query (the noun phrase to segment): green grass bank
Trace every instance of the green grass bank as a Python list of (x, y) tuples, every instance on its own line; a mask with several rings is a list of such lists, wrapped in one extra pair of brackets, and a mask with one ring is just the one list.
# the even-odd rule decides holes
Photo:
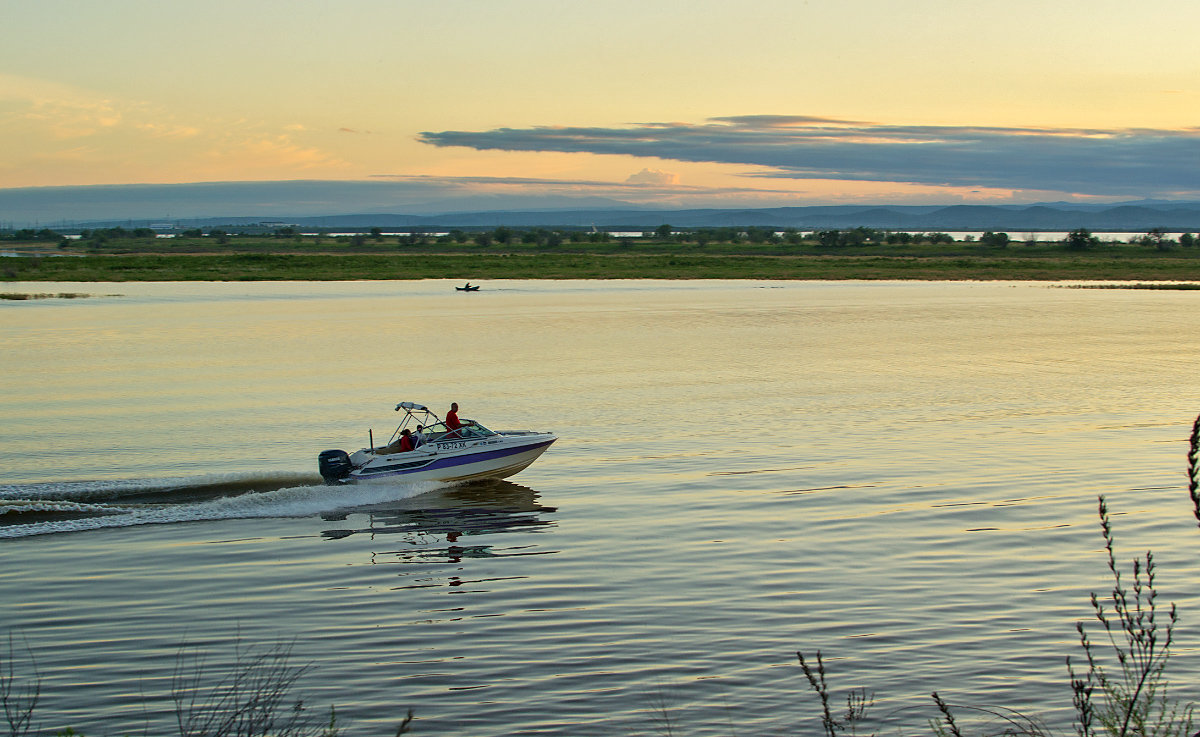
[[(1007, 241), (1001, 244), (973, 240), (953, 241), (946, 233), (906, 242), (891, 242), (894, 235), (875, 231), (835, 231), (785, 239), (770, 233), (756, 241), (737, 234), (711, 241), (696, 234), (579, 242), (541, 231), (525, 234), (477, 233), (470, 237), (348, 237), (215, 234), (165, 239), (117, 230), (82, 238), (4, 239), (0, 250), (17, 255), (0, 259), (0, 281), (124, 282), (131, 281), (394, 280), (443, 278), (479, 281), (491, 279), (638, 279), (885, 280), (1102, 280), (1148, 282), (1200, 282), (1200, 242), (1193, 237), (1172, 241), (1107, 242), (1091, 236), (1073, 245), (1070, 241)], [(850, 239), (865, 234), (873, 240)]]
[(620, 253), (453, 253), (331, 254), (277, 253), (176, 254), (144, 253), (12, 257), (0, 261), (0, 281), (126, 282), (133, 281), (399, 280), (444, 278), (478, 281), (490, 279), (747, 279), (778, 280), (1057, 280), (1200, 281), (1200, 257), (1149, 253), (1134, 255), (1099, 252), (1074, 254), (1000, 255), (929, 254), (917, 255), (822, 254), (766, 255)]

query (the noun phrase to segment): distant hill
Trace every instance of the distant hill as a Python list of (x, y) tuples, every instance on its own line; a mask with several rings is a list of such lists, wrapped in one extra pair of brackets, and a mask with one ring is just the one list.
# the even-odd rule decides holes
[(166, 223), (185, 228), (272, 222), (314, 229), (420, 228), (575, 227), (615, 230), (649, 230), (665, 224), (683, 228), (714, 227), (764, 227), (806, 230), (862, 227), (920, 231), (989, 230), (1010, 232), (1061, 231), (1084, 228), (1096, 231), (1143, 231), (1154, 228), (1176, 231), (1200, 231), (1200, 202), (1145, 200), (1113, 204), (1057, 202), (1026, 205), (960, 205), (942, 206), (857, 205), (754, 208), (651, 209), (607, 198), (466, 195), (449, 191), (434, 192), (408, 181), (327, 182), (300, 181), (292, 182), (249, 182), (0, 189), (0, 228), (45, 227), (58, 228), (124, 226), (142, 227)]
[(1154, 228), (1182, 231), (1200, 230), (1200, 202), (1185, 206), (1161, 207), (1126, 205), (1097, 210), (1061, 209), (1044, 205), (1023, 207), (958, 205), (938, 208), (895, 206), (884, 207), (828, 206), (746, 209), (631, 210), (610, 209), (503, 211), (446, 213), (435, 215), (354, 215), (291, 219), (298, 225), (332, 227), (498, 227), (591, 227), (614, 230), (648, 230), (665, 223), (680, 228), (720, 227), (768, 227), (804, 230), (853, 228), (861, 226), (882, 229), (932, 231), (990, 230), (1010, 232), (1061, 231), (1086, 228), (1097, 231), (1139, 231)]

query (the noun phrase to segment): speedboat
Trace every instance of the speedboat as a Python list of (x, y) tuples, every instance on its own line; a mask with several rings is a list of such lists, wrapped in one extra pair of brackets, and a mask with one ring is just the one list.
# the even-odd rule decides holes
[[(516, 474), (534, 462), (557, 438), (552, 433), (528, 431), (492, 431), (474, 420), (462, 419), (460, 428), (451, 428), (426, 406), (402, 401), (394, 409), (406, 413), (387, 444), (375, 448), (371, 432), (372, 446), (351, 453), (341, 450), (325, 450), (318, 455), (319, 470), (327, 485), (350, 484), (381, 479), (392, 481), (431, 481), (448, 482), (478, 479), (502, 479)], [(412, 450), (399, 450), (406, 430), (417, 446)]]

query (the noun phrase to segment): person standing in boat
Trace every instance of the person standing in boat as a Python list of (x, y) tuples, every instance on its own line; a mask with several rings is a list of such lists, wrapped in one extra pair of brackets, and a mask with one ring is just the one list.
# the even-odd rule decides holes
[(425, 443), (422, 433), (424, 429), (423, 425), (418, 424), (411, 436), (412, 440), (412, 445), (414, 450)]

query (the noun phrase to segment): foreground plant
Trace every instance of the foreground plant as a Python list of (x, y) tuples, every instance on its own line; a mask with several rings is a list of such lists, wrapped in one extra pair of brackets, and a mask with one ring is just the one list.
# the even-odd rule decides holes
[(797, 652), (799, 662), (811, 687), (818, 695), (822, 704), (822, 725), (827, 737), (837, 737), (837, 735), (858, 735), (860, 727), (864, 727), (867, 710), (873, 703), (873, 695), (861, 688), (852, 690), (846, 694), (846, 708), (840, 717), (836, 717), (830, 705), (830, 698), (822, 656), (819, 650), (815, 654), (816, 662), (814, 667), (806, 660), (802, 652)]
[(28, 653), (33, 676), (23, 679), (18, 675), (15, 664), (15, 652), (13, 636), (11, 630), (8, 637), (7, 657), (0, 661), (0, 706), (3, 710), (10, 737), (24, 737), (31, 731), (33, 715), (40, 699), (42, 679), (33, 656)]
[[(1161, 622), (1152, 552), (1133, 560), (1130, 585), (1116, 562), (1112, 524), (1104, 496), (1099, 497), (1098, 509), (1113, 588), (1104, 599), (1093, 592), (1089, 598), (1094, 615), (1102, 628), (1107, 648), (1095, 646), (1083, 622), (1076, 625), (1087, 668), (1077, 673), (1069, 657), (1066, 661), (1072, 688), (1076, 732), (1081, 737), (1187, 737), (1193, 733), (1195, 704), (1172, 698), (1165, 673), (1177, 621), (1177, 609), (1172, 603)], [(931, 694), (940, 715), (929, 724), (937, 737), (964, 737), (954, 711), (968, 711), (987, 720), (984, 734), (1041, 736), (1050, 733), (1037, 719), (1009, 709), (951, 706), (935, 692)], [(847, 715), (839, 719), (832, 714), (823, 663), (818, 650), (815, 668), (809, 665), (802, 653), (796, 653), (811, 687), (822, 703), (822, 724), (827, 737), (856, 734), (869, 702), (859, 697), (857, 712), (851, 695)], [(1200, 524), (1200, 496), (1198, 462), (1200, 455), (1200, 416), (1193, 423), (1188, 456), (1189, 491), (1196, 519)]]
[(235, 644), (234, 665), (229, 673), (214, 680), (207, 669), (205, 653), (184, 647), (178, 651), (173, 675), (171, 693), (181, 737), (292, 737), (316, 732), (299, 699), (289, 706), (291, 690), (308, 667), (290, 665), (292, 644), (277, 644), (265, 650), (243, 648), (239, 639)]
[(1200, 415), (1194, 421), (1190, 439), (1190, 445), (1188, 457), (1189, 492), (1193, 505), (1193, 513), (1200, 524), (1200, 486), (1198, 462), (1200, 455)]
[(1177, 618), (1176, 605), (1169, 606), (1166, 624), (1159, 623), (1153, 554), (1147, 551), (1144, 558), (1133, 560), (1132, 589), (1126, 587), (1115, 561), (1111, 524), (1105, 499), (1100, 497), (1099, 512), (1109, 568), (1115, 584), (1106, 602), (1093, 593), (1090, 605), (1102, 627), (1116, 665), (1115, 669), (1105, 668), (1081, 621), (1076, 625), (1088, 667), (1083, 675), (1076, 674), (1068, 661), (1076, 711), (1076, 729), (1081, 737), (1097, 735), (1097, 724), (1104, 734), (1120, 737), (1131, 735), (1190, 735), (1194, 708), (1192, 704), (1181, 705), (1168, 696), (1168, 683), (1164, 677)]
[[(228, 670), (216, 674), (207, 666), (207, 653), (182, 644), (177, 652), (170, 692), (180, 737), (341, 737), (342, 731), (335, 708), (331, 707), (325, 723), (306, 710), (301, 698), (292, 696), (293, 688), (310, 667), (292, 665), (292, 643), (280, 643), (267, 647), (243, 646), (239, 637), (234, 643), (234, 662)], [(31, 676), (22, 676), (17, 670), (13, 637), (10, 631), (6, 658), (0, 652), (0, 704), (8, 730), (7, 737), (26, 737), (41, 731), (33, 728), (33, 717), (40, 700), (42, 679), (33, 653), (26, 648)], [(395, 732), (396, 737), (411, 733), (414, 714), (410, 707)], [(80, 737), (80, 733), (69, 727), (56, 731), (57, 737)]]
[[(234, 641), (234, 663), (223, 675), (212, 676), (206, 662), (206, 653), (182, 645), (177, 653), (171, 689), (180, 737), (340, 737), (342, 730), (335, 707), (330, 707), (327, 721), (323, 724), (305, 708), (302, 698), (292, 695), (299, 680), (311, 667), (307, 665), (292, 665), (293, 643), (277, 643), (268, 647), (243, 647), (240, 638)], [(414, 717), (411, 707), (395, 732), (396, 737), (409, 733)]]

